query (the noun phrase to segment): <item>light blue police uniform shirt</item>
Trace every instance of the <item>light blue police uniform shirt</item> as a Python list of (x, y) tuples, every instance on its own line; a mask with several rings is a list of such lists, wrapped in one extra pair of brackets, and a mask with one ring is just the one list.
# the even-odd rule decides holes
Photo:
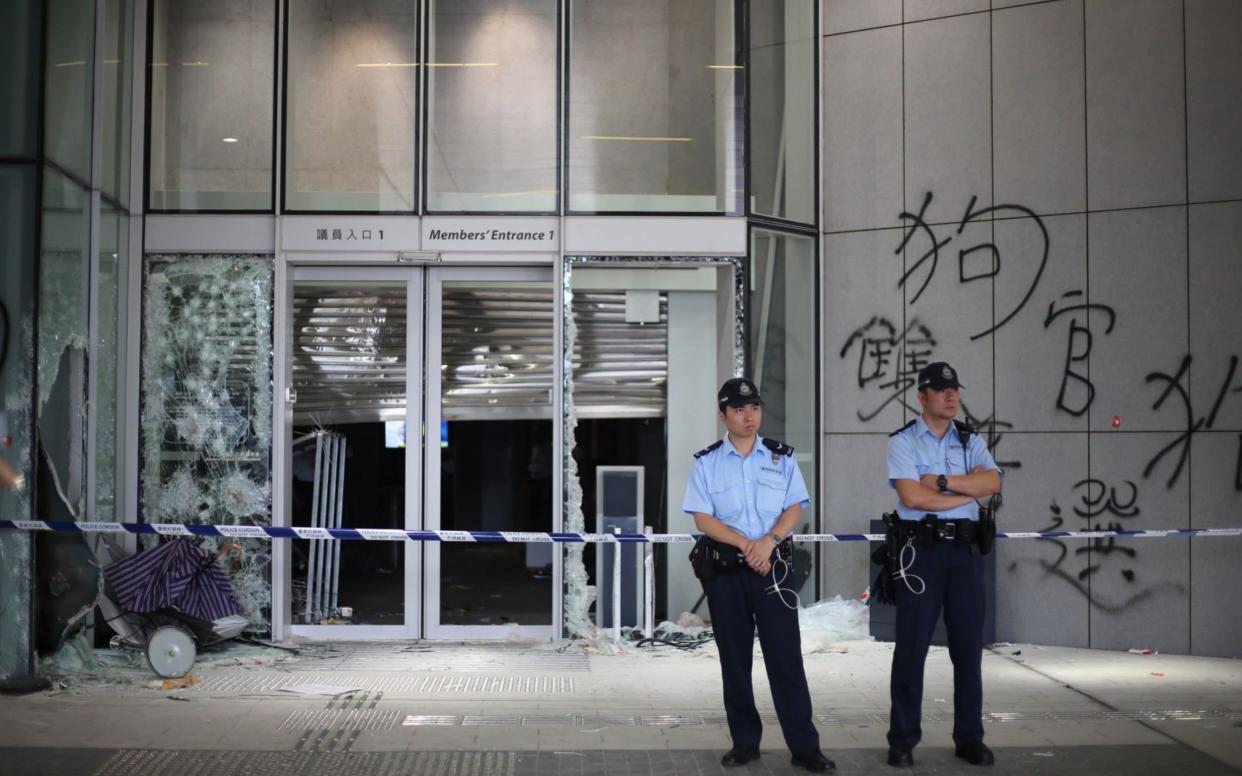
[[(980, 466), (987, 470), (1000, 470), (979, 433), (970, 435), (967, 447), (964, 451), (956, 428), (953, 424), (942, 438), (937, 438), (920, 415), (912, 424), (890, 436), (887, 452), (887, 461), (889, 484), (895, 491), (895, 479), (907, 479), (917, 481), (925, 474), (963, 475)], [(978, 520), (978, 504), (971, 502), (959, 507), (934, 513), (939, 519), (949, 520), (966, 519)], [(904, 520), (920, 520), (929, 512), (906, 507), (899, 498), (897, 508), (898, 517)]]
[(687, 514), (702, 513), (710, 515), (752, 540), (762, 538), (772, 531), (781, 513), (793, 504), (801, 504), (804, 511), (810, 506), (809, 493), (793, 455), (774, 455), (758, 435), (749, 455), (743, 458), (726, 435), (720, 446), (696, 459), (686, 490), (682, 508)]

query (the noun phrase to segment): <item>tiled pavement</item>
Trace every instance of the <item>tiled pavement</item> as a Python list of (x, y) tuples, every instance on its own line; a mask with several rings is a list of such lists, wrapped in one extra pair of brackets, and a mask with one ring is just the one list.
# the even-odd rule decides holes
[[(271, 662), (278, 652), (234, 649), (199, 660), (196, 686), (172, 690), (143, 688), (140, 668), (114, 668), (107, 680), (69, 682), (50, 693), (0, 698), (0, 774), (454, 774), (720, 774), (719, 757), (730, 745), (720, 702), (718, 663), (709, 648), (696, 652), (630, 650), (618, 655), (513, 645), (315, 645), (290, 662)], [(998, 761), (991, 773), (1052, 773), (1201, 774), (1242, 772), (1242, 661), (1014, 645), (990, 650), (984, 657), (985, 727)], [(842, 773), (884, 772), (889, 644), (849, 641), (846, 652), (813, 653), (805, 658), (823, 747)], [(978, 770), (952, 757), (951, 668), (946, 651), (936, 648), (928, 659), (923, 740), (912, 773), (971, 773)], [(767, 722), (762, 760), (732, 773), (791, 773), (759, 657), (754, 674), (756, 697)], [(339, 698), (292, 695), (287, 688), (323, 682), (357, 690)]]

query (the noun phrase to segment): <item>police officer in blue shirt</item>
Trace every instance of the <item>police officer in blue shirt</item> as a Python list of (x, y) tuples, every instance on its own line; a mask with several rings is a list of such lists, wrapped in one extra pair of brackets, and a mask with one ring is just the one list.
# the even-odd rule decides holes
[(708, 601), (714, 637), (719, 650), (725, 706), (733, 747), (721, 760), (724, 766), (740, 766), (758, 758), (762, 724), (754, 700), (751, 675), (756, 626), (777, 714), (794, 765), (813, 771), (829, 771), (836, 766), (821, 753), (802, 659), (797, 595), (792, 586), (792, 543), (788, 537), (811, 501), (790, 446), (758, 435), (762, 414), (760, 395), (754, 383), (743, 377), (727, 380), (718, 393), (718, 410), (727, 430), (726, 436), (696, 454), (682, 509), (693, 516), (701, 536), (691, 557)]
[(888, 479), (898, 496), (896, 542), (901, 548), (893, 563), (895, 567), (896, 639), (891, 672), (891, 711), (888, 763), (896, 767), (913, 765), (912, 750), (921, 740), (920, 718), (925, 660), (938, 616), (943, 608), (954, 675), (954, 739), (956, 756), (974, 765), (992, 765), (995, 756), (983, 742), (981, 665), (984, 598), (983, 560), (979, 550), (979, 507), (975, 499), (1000, 493), (1001, 473), (982, 439), (967, 424), (954, 420), (960, 405), (960, 384), (954, 368), (939, 361), (920, 370), (916, 384), (922, 415), (891, 434), (887, 454)]

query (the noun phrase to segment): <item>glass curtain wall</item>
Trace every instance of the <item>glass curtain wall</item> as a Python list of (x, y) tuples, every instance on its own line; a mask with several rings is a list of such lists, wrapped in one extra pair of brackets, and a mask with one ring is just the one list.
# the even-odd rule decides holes
[(557, 212), (557, 100), (558, 0), (429, 0), (430, 35), (426, 77), (428, 92), (427, 207), (428, 212)]
[[(0, 465), (18, 475), (31, 479), (33, 344), (30, 340), (35, 304), (38, 149), (38, 114), (40, 75), (40, 4), (34, 0), (13, 0), (0, 5), (0, 67), (7, 76), (0, 80), (0, 101), (7, 109), (0, 113), (0, 179), (0, 267)], [(30, 676), (33, 668), (31, 657), (31, 606), (32, 534), (25, 532), (0, 529), (0, 680)], [(0, 488), (0, 519), (24, 520), (33, 518), (29, 493)]]
[(578, 212), (624, 212), (739, 213), (741, 204), (741, 164), (742, 64), (734, 0), (570, 0), (569, 123), (566, 142), (569, 154), (569, 209)]
[(286, 157), (284, 209), (290, 211), (367, 212), (410, 212), (415, 211), (417, 86), (418, 80), (418, 3), (411, 0), (290, 0), (288, 8), (287, 76), (285, 121)]
[(750, 213), (809, 224), (815, 224), (816, 160), (816, 12), (814, 0), (787, 0), (760, 2), (749, 2), (749, 73), (748, 104)]
[(272, 201), (276, 0), (222, 3), (211, 0), (151, 0), (148, 66), (149, 133), (148, 144), (148, 207), (153, 210), (222, 211), (272, 211)]
[[(820, 510), (817, 498), (817, 373), (818, 353), (816, 337), (817, 325), (816, 240), (812, 237), (752, 228), (751, 233), (748, 303), (750, 370), (764, 400), (763, 430), (766, 435), (786, 442), (795, 448), (798, 463), (811, 495), (812, 507), (803, 517), (798, 533), (817, 529), (815, 516)], [(796, 567), (800, 578), (805, 568), (813, 590), (815, 576), (803, 558)]]

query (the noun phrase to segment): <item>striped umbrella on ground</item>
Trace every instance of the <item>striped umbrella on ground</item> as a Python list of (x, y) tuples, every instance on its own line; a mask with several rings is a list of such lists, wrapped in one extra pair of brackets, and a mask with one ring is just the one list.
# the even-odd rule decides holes
[(241, 613), (225, 571), (219, 566), (214, 555), (187, 538), (176, 538), (159, 546), (110, 564), (104, 568), (104, 574), (121, 609), (138, 613), (150, 613), (174, 607), (185, 614), (208, 622)]

